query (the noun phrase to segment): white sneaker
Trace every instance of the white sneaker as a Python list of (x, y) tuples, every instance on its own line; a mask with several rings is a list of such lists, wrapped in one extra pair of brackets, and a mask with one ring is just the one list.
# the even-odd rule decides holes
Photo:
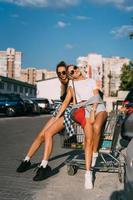
[(96, 153), (93, 152), (92, 160), (91, 167), (94, 167), (95, 166), (98, 155), (97, 151)]
[(93, 189), (92, 176), (92, 172), (88, 173), (86, 173), (85, 176), (85, 189)]

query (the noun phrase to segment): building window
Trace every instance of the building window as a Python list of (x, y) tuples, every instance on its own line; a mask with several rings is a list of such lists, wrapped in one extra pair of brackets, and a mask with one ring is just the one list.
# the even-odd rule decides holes
[(0, 82), (0, 89), (4, 89), (4, 82)]
[(17, 92), (18, 87), (16, 86), (18, 85), (14, 85), (14, 92)]
[(26, 86), (25, 91), (25, 93), (28, 93), (28, 88)]
[(7, 83), (7, 91), (11, 91), (11, 86), (13, 86), (9, 83)]
[(36, 90), (34, 90), (34, 96), (36, 96)]
[(20, 86), (20, 93), (23, 93), (23, 88), (24, 87)]
[(45, 78), (45, 73), (42, 73), (42, 80), (46, 79)]
[(32, 94), (32, 88), (30, 88), (30, 94)]
[(29, 96), (28, 89), (29, 88), (25, 87), (25, 95), (28, 97)]

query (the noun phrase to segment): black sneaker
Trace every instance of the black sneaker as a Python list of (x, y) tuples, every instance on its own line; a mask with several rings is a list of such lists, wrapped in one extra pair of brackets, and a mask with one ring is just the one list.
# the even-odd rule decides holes
[(20, 173), (27, 171), (29, 168), (30, 170), (31, 164), (31, 162), (29, 161), (22, 161), (19, 167), (18, 167), (16, 171)]
[(44, 169), (43, 166), (40, 166), (37, 171), (35, 176), (33, 178), (34, 181), (41, 181), (48, 177), (49, 176), (51, 171), (51, 167), (47, 165)]

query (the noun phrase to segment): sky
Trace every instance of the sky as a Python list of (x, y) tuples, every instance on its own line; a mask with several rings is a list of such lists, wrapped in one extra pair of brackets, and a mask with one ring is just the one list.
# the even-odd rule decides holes
[(0, 0), (0, 51), (6, 50), (8, 47), (17, 49), (15, 51), (22, 51), (23, 54), (22, 59), (22, 68), (32, 67), (41, 68), (39, 69), (45, 68), (50, 70), (54, 70), (58, 62), (62, 60), (70, 64), (76, 63), (76, 59), (80, 56), (86, 56), (90, 53), (95, 53), (100, 54), (104, 57), (116, 56), (125, 57), (133, 60), (133, 40), (130, 40), (128, 35), (133, 29), (133, 0)]

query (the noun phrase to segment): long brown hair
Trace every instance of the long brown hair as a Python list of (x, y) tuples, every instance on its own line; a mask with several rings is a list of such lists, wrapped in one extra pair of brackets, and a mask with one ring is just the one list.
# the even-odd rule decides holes
[(66, 95), (67, 88), (68, 84), (68, 80), (69, 82), (67, 75), (66, 78), (67, 79), (63, 80), (58, 76), (58, 68), (60, 67), (64, 67), (66, 71), (67, 64), (66, 66), (66, 63), (63, 61), (62, 61), (58, 63), (56, 67), (56, 73), (61, 83), (61, 99), (63, 96), (63, 100)]

